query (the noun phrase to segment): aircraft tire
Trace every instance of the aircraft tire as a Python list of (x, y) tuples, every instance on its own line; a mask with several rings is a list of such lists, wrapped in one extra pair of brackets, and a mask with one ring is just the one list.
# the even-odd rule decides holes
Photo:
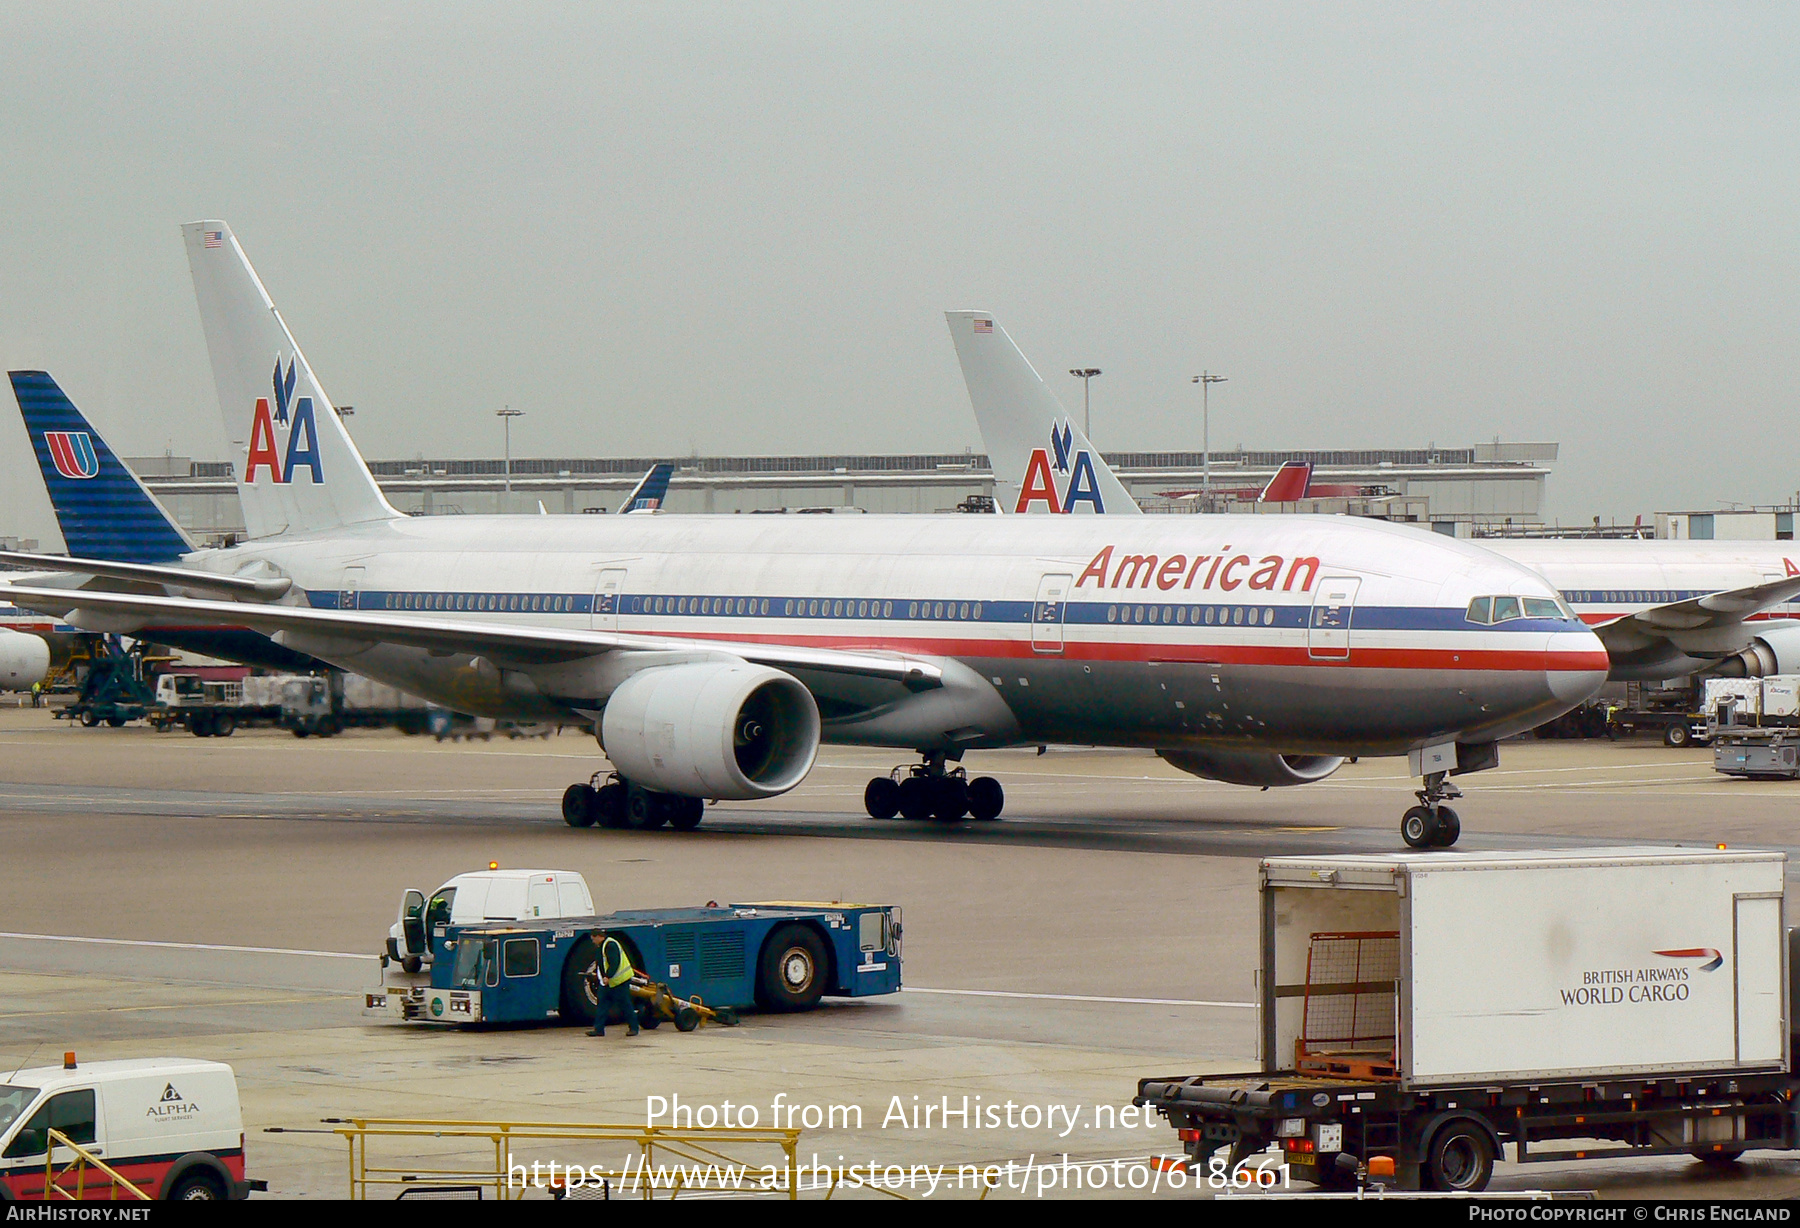
[(1448, 848), (1454, 846), (1460, 837), (1461, 827), (1459, 817), (1455, 811), (1445, 805), (1436, 808), (1438, 828), (1434, 846), (1441, 848)]
[(596, 792), (592, 807), (602, 827), (617, 829), (627, 826), (629, 821), (626, 803), (627, 788), (622, 782), (614, 781), (599, 788)]
[(1401, 832), (1404, 841), (1410, 848), (1421, 850), (1433, 847), (1438, 833), (1438, 825), (1436, 813), (1430, 808), (1420, 805), (1408, 809), (1403, 816)]
[(595, 801), (595, 790), (587, 784), (576, 783), (566, 789), (562, 799), (562, 815), (568, 825), (575, 828), (584, 828), (593, 826), (598, 817)]
[(942, 822), (960, 821), (969, 811), (969, 786), (964, 778), (953, 776), (946, 776), (936, 780), (932, 804), (932, 818)]
[(922, 776), (910, 776), (899, 782), (899, 813), (908, 820), (921, 820), (931, 817), (933, 797), (930, 779)]
[(869, 817), (878, 820), (886, 820), (894, 818), (901, 808), (901, 787), (890, 776), (871, 778), (865, 789), (864, 800), (865, 810)]
[(669, 820), (671, 827), (678, 831), (692, 831), (701, 824), (705, 813), (705, 800), (697, 797), (683, 797), (678, 799), (678, 804)]
[(974, 779), (968, 783), (968, 806), (971, 817), (978, 821), (987, 822), (998, 818), (1004, 807), (1004, 790), (999, 781), (992, 777), (983, 776)]
[(628, 811), (631, 825), (646, 831), (655, 830), (663, 826), (669, 819), (669, 807), (664, 795), (650, 793), (640, 789), (631, 793), (628, 799)]

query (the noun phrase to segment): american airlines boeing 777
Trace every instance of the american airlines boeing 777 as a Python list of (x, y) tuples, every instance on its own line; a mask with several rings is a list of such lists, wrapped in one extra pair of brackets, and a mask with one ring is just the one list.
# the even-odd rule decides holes
[[(1003, 809), (1002, 786), (955, 766), (969, 749), (1062, 742), (1152, 748), (1177, 767), (1211, 779), (1264, 787), (1322, 780), (1348, 756), (1411, 754), (1426, 782), (1402, 830), (1415, 847), (1453, 844), (1461, 823), (1442, 801), (1458, 795), (1447, 776), (1493, 765), (1497, 740), (1552, 718), (1593, 694), (1607, 665), (1602, 647), (1538, 575), (1473, 547), (1391, 526), (1332, 517), (992, 518), (957, 515), (806, 518), (721, 516), (402, 516), (388, 505), (229, 228), (213, 220), (183, 228), (228, 435), (248, 440), (238, 468), (249, 540), (226, 549), (190, 551), (175, 566), (130, 568), (131, 581), (158, 580), (171, 595), (14, 587), (15, 602), (64, 613), (75, 626), (125, 632), (171, 618), (259, 629), (285, 645), (463, 711), (592, 727), (614, 771), (569, 786), (562, 809), (571, 825), (696, 826), (707, 800), (771, 798), (802, 782), (822, 742), (916, 750), (920, 764), (870, 781), (864, 800), (872, 817), (993, 818)], [(1464, 617), (1475, 599), (1518, 602), (1523, 618), (1477, 626)], [(101, 560), (65, 560), (68, 570), (101, 578), (118, 573)]]
[[(1733, 676), (1800, 672), (1800, 607), (1800, 552), (1792, 542), (1523, 540), (1485, 539), (1480, 546), (1542, 575), (1597, 634), (1609, 653), (1609, 676), (1617, 681), (1667, 679), (1703, 672)], [(946, 316), (978, 422), (993, 466), (997, 506), (1014, 513), (1099, 513), (1136, 519), (1142, 511), (1104, 461), (1067, 417), (1060, 404), (990, 312), (951, 311)], [(1518, 603), (1472, 604), (1467, 617), (1484, 625), (1497, 625), (1526, 614)]]

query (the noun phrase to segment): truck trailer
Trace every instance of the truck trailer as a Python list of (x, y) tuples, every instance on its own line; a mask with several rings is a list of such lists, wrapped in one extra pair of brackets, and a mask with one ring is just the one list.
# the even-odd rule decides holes
[(1140, 1080), (1134, 1103), (1154, 1107), (1177, 1129), (1189, 1163), (1202, 1172), (1235, 1171), (1245, 1159), (1276, 1146), (1291, 1175), (1332, 1187), (1388, 1170), (1403, 1188), (1474, 1192), (1485, 1188), (1507, 1143), (1519, 1163), (1683, 1154), (1727, 1165), (1749, 1150), (1800, 1146), (1790, 1062), (1789, 940), (1783, 913), (1785, 856), (1777, 852), (1647, 847), (1551, 852), (1282, 857), (1261, 862), (1258, 1071), (1216, 1076), (1159, 1076)]

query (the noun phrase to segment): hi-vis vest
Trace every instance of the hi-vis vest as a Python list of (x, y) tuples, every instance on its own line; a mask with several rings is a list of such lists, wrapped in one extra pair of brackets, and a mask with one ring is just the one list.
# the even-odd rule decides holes
[[(620, 943), (611, 936), (603, 941), (600, 957), (601, 978), (608, 987), (615, 987), (629, 981), (634, 974), (634, 970)], [(605, 968), (616, 959), (616, 970), (610, 976), (606, 975)]]

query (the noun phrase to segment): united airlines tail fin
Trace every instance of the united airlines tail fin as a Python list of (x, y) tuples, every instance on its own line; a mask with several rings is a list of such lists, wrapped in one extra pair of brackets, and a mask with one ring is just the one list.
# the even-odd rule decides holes
[(68, 398), (48, 373), (41, 371), (11, 371), (10, 377), (69, 555), (115, 562), (156, 563), (169, 562), (194, 549), (192, 542)]
[(1313, 470), (1312, 461), (1290, 461), (1282, 464), (1259, 495), (1258, 502), (1265, 503), (1298, 501), (1306, 498)]
[(240, 446), (238, 485), (249, 535), (258, 538), (282, 533), (321, 530), (402, 515), (387, 502), (231, 230), (222, 220), (187, 223), (182, 229), (228, 439)]
[(994, 317), (986, 312), (950, 311), (946, 316), (994, 476), (996, 507), (1005, 512), (1138, 514), (1140, 509)]
[(672, 463), (661, 462), (652, 466), (620, 506), (620, 514), (636, 512), (660, 510), (673, 472)]

